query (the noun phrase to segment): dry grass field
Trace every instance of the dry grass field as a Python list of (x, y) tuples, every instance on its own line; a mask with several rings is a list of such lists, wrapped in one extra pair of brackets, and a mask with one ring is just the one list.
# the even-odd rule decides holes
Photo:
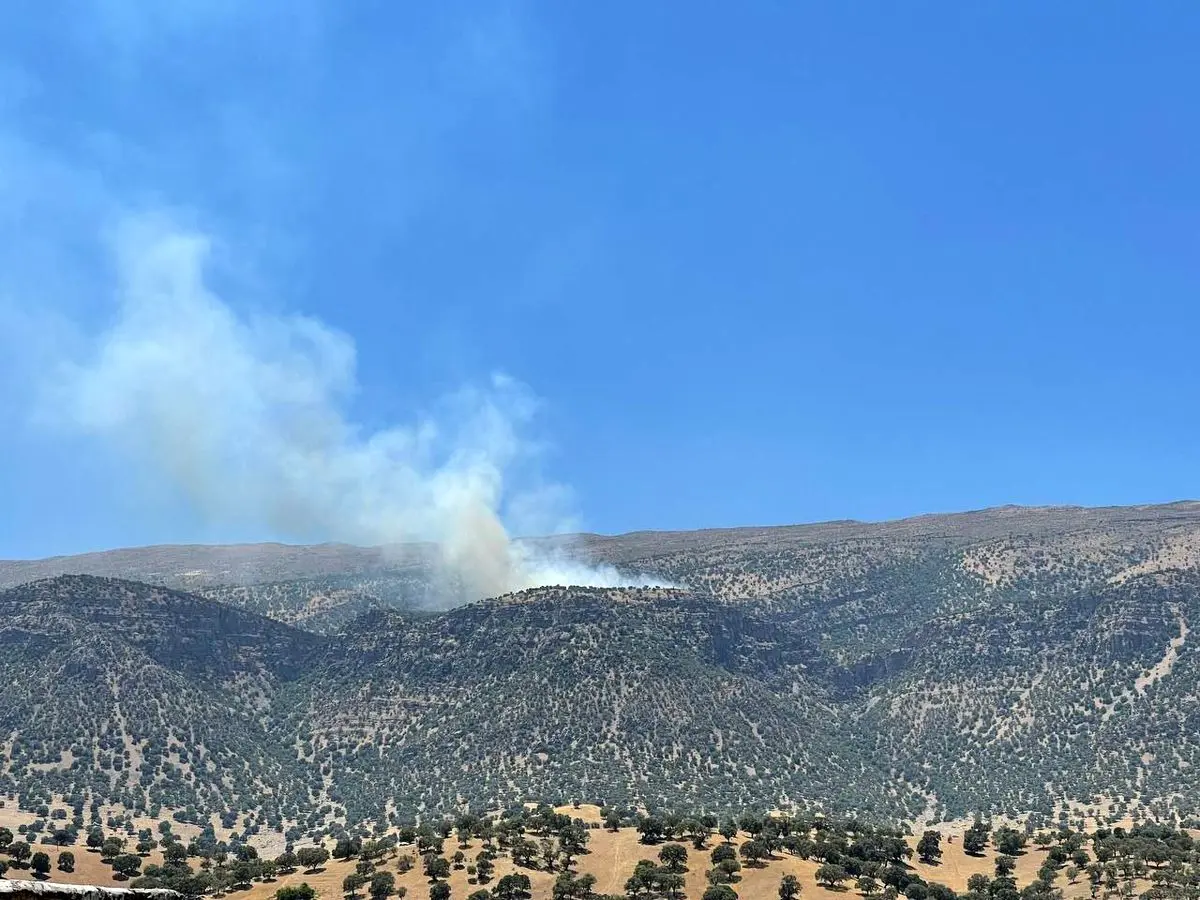
[[(594, 875), (597, 893), (623, 894), (625, 882), (639, 859), (656, 859), (659, 847), (641, 844), (637, 831), (626, 827), (614, 833), (597, 827), (590, 831), (589, 851), (578, 859), (577, 872)], [(742, 900), (776, 900), (780, 880), (784, 874), (794, 874), (802, 883), (802, 897), (808, 900), (860, 900), (850, 881), (844, 890), (831, 890), (815, 883), (816, 862), (781, 853), (758, 868), (745, 867), (735, 888)], [(971, 857), (962, 851), (960, 829), (948, 828), (943, 841), (943, 858), (938, 866), (926, 866), (914, 858), (910, 864), (927, 881), (943, 883), (957, 891), (965, 891), (968, 877), (977, 873), (993, 875), (995, 853), (990, 849), (981, 857)], [(316, 873), (299, 871), (228, 894), (231, 900), (269, 900), (281, 886), (308, 882), (325, 900), (340, 900), (343, 878), (354, 871), (356, 861), (332, 860)], [(97, 853), (78, 847), (71, 848), (77, 859), (74, 873), (53, 872), (51, 880), (79, 884), (120, 885)], [(398, 870), (398, 858), (404, 855), (416, 857), (415, 848), (401, 846), (396, 854), (385, 859), (379, 867), (395, 874), (397, 886), (406, 889), (405, 900), (429, 900), (429, 883), (418, 865), (402, 875)], [(533, 900), (550, 900), (556, 873), (536, 868), (517, 868), (506, 855), (496, 859), (496, 871), (488, 886), (504, 875), (518, 870), (531, 877)], [(686, 898), (698, 900), (707, 886), (704, 875), (710, 850), (724, 839), (714, 835), (705, 851), (689, 850), (689, 870), (686, 875)], [(1033, 846), (1018, 858), (1016, 877), (1020, 887), (1032, 881), (1046, 854)], [(453, 870), (449, 881), (452, 900), (463, 900), (479, 887), (464, 869)], [(1068, 900), (1088, 897), (1086, 878), (1072, 885), (1062, 878), (1058, 882)], [(599, 822), (599, 810), (585, 806), (575, 809), (565, 806), (560, 811), (589, 822)], [(445, 843), (448, 860), (460, 848), (470, 861), (479, 850), (478, 840), (462, 848), (453, 838)], [(0, 823), (12, 827), (30, 817), (0, 809)], [(161, 862), (161, 856), (157, 850), (145, 859), (145, 864)], [(29, 877), (26, 871), (10, 870), (9, 877)], [(56, 861), (58, 848), (45, 848)], [(733, 842), (740, 844), (748, 838), (741, 834)]]

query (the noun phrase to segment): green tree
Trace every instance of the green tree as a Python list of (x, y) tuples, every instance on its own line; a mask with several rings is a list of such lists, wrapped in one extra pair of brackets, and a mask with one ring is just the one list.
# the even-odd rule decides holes
[(186, 861), (188, 854), (187, 848), (182, 844), (176, 842), (169, 845), (164, 849), (163, 853), (164, 861), (172, 863), (180, 863)]
[(43, 851), (38, 851), (32, 854), (30, 865), (32, 870), (37, 877), (42, 878), (46, 878), (51, 870), (51, 861), (49, 855)]
[(540, 844), (541, 853), (544, 865), (547, 871), (552, 871), (554, 868), (554, 863), (558, 853), (557, 845), (552, 838), (544, 838)]
[(440, 881), (430, 886), (430, 900), (450, 900), (451, 892), (451, 887), (446, 881)]
[(121, 854), (112, 860), (111, 865), (114, 871), (118, 874), (126, 878), (134, 877), (140, 869), (142, 861), (140, 857), (135, 854)]
[(706, 878), (710, 884), (729, 884), (739, 879), (738, 873), (742, 867), (737, 859), (724, 859), (718, 863), (706, 872)]
[(58, 870), (69, 873), (74, 872), (75, 862), (75, 857), (73, 851), (63, 851), (58, 854), (57, 865)]
[(860, 894), (869, 899), (879, 892), (879, 883), (874, 877), (868, 874), (864, 874), (859, 876), (856, 882), (856, 887)]
[(929, 829), (924, 831), (917, 845), (916, 849), (919, 859), (927, 865), (936, 865), (943, 854), (940, 847), (941, 835), (937, 830)]
[(632, 874), (625, 884), (625, 892), (628, 897), (633, 898), (648, 896), (654, 893), (657, 887), (659, 871), (657, 866), (650, 860), (642, 859), (636, 863)]
[(688, 857), (687, 849), (680, 844), (670, 843), (663, 846), (659, 853), (659, 859), (666, 871), (677, 874), (688, 871), (686, 865)]
[(819, 866), (815, 874), (816, 881), (821, 884), (829, 888), (834, 888), (841, 885), (849, 876), (846, 870), (840, 865), (827, 862)]
[(258, 874), (259, 870), (256, 860), (238, 859), (229, 870), (232, 878), (234, 886), (241, 886), (248, 887)]
[(683, 875), (679, 873), (660, 871), (657, 881), (657, 888), (670, 900), (679, 900), (683, 892), (685, 885), (685, 880)]
[(493, 894), (496, 900), (524, 900), (530, 896), (531, 884), (529, 877), (522, 873), (514, 873), (501, 877), (493, 890)]
[(778, 891), (779, 900), (798, 900), (801, 892), (801, 884), (794, 874), (786, 874), (781, 879)]
[(666, 832), (665, 823), (659, 818), (652, 816), (648, 816), (640, 819), (637, 826), (637, 830), (641, 836), (641, 842), (648, 844), (656, 843), (664, 839)]
[(21, 868), (33, 853), (30, 846), (26, 841), (20, 840), (16, 840), (9, 845), (8, 854), (13, 861)]
[(557, 878), (553, 887), (552, 894), (553, 900), (589, 900), (593, 895), (593, 890), (596, 880), (594, 876), (587, 874), (577, 877), (568, 872), (563, 872)]
[(513, 842), (510, 850), (510, 854), (515, 864), (522, 866), (531, 866), (533, 857), (537, 851), (537, 845), (530, 840), (523, 837), (517, 837)]
[(306, 882), (304, 882), (299, 885), (292, 885), (280, 887), (275, 893), (275, 900), (314, 900), (317, 896), (317, 891)]
[(385, 900), (395, 892), (395, 877), (390, 872), (382, 871), (377, 871), (370, 878), (368, 892), (372, 900)]
[(718, 885), (712, 885), (705, 890), (702, 896), (702, 900), (738, 900), (738, 896), (732, 887), (726, 884), (720, 884)]
[(722, 844), (713, 848), (710, 857), (713, 864), (715, 865), (725, 860), (733, 860), (737, 858), (737, 849), (731, 844)]
[(448, 878), (450, 874), (450, 862), (443, 857), (430, 853), (423, 858), (424, 868), (424, 873), (428, 879), (435, 881)]
[(977, 820), (963, 835), (963, 848), (965, 853), (974, 856), (982, 854), (987, 844), (989, 832), (988, 826)]
[(705, 842), (710, 832), (701, 821), (695, 818), (686, 818), (681, 824), (681, 832), (691, 840), (695, 850), (699, 850), (704, 849)]
[(1009, 827), (1001, 827), (995, 831), (993, 837), (998, 853), (1010, 856), (1015, 856), (1022, 852), (1025, 842), (1025, 835)]
[(316, 870), (323, 866), (330, 858), (329, 851), (322, 847), (312, 846), (314, 847), (303, 847), (296, 854), (296, 858), (300, 866), (307, 871), (311, 872)]
[(756, 866), (760, 864), (762, 860), (769, 856), (769, 851), (765, 843), (757, 839), (753, 839), (747, 841), (740, 846), (740, 854), (743, 860), (750, 866)]
[(494, 871), (494, 864), (490, 854), (486, 851), (482, 851), (475, 857), (476, 876), (479, 883), (486, 884), (491, 878)]
[(7, 827), (0, 827), (0, 852), (2, 852), (13, 843), (14, 835), (12, 831)]

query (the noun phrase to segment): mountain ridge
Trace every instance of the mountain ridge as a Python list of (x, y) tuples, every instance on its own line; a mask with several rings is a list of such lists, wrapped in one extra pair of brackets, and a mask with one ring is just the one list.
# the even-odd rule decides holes
[[(668, 589), (546, 587), (436, 612), (411, 602), (420, 574), (331, 575), (198, 589), (205, 602), (168, 588), (84, 578), (13, 588), (1, 594), (0, 644), (13, 699), (0, 715), (0, 733), (17, 734), (0, 764), (9, 789), (106, 792), (133, 803), (170, 805), (191, 816), (241, 810), (280, 824), (333, 815), (373, 821), (398, 809), (500, 808), (527, 800), (581, 800), (668, 807), (818, 806), (882, 818), (1032, 812), (1048, 819), (1073, 803), (1107, 815), (1134, 810), (1199, 812), (1200, 650), (1191, 632), (1200, 617), (1200, 503), (1160, 507), (997, 511), (883, 525), (760, 529), (612, 539), (592, 557), (687, 587)], [(30, 605), (29, 595), (53, 590), (60, 603), (125, 610), (117, 616), (61, 619)], [(214, 633), (207, 669), (188, 657), (189, 642), (155, 641), (154, 628), (188, 635)], [(179, 621), (154, 619), (166, 596)], [(203, 746), (200, 769), (180, 749)]]
[[(575, 547), (590, 555), (602, 546), (616, 547), (648, 540), (658, 543), (686, 540), (810, 536), (824, 538), (845, 536), (846, 532), (869, 534), (933, 526), (960, 528), (977, 520), (1018, 521), (1024, 518), (1043, 526), (1083, 525), (1136, 520), (1139, 513), (1152, 513), (1150, 521), (1183, 520), (1200, 522), (1200, 501), (1184, 499), (1164, 503), (1117, 506), (1044, 505), (1032, 506), (1012, 504), (953, 512), (935, 512), (875, 521), (847, 519), (763, 526), (716, 527), (685, 530), (639, 530), (615, 534), (584, 532), (524, 539), (535, 545)], [(338, 571), (364, 571), (425, 563), (436, 553), (434, 545), (421, 543), (362, 546), (338, 542), (297, 544), (275, 541), (225, 544), (173, 543), (89, 551), (76, 554), (61, 554), (33, 559), (0, 559), (0, 588), (59, 574), (103, 574), (109, 566), (133, 574), (145, 565), (162, 565), (173, 556), (229, 558), (225, 580), (214, 581), (222, 585), (242, 583), (236, 563), (241, 556), (243, 568), (261, 564), (258, 560), (269, 552), (286, 560), (302, 560), (311, 568), (349, 556), (347, 568)], [(180, 579), (190, 573), (186, 570), (172, 573), (152, 573)], [(205, 586), (204, 579), (217, 576), (200, 574), (192, 586)], [(267, 581), (260, 568), (252, 570), (258, 581)], [(293, 573), (293, 577), (326, 572), (303, 571)]]

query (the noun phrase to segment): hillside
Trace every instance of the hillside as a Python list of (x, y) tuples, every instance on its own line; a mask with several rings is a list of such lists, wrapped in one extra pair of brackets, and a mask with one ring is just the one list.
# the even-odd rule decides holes
[[(203, 598), (164, 588), (73, 575), (0, 593), (0, 665), (17, 701), (0, 710), (0, 728), (10, 735), (0, 771), (14, 794), (87, 791), (139, 808), (163, 803), (193, 818), (228, 809), (254, 811), (270, 825), (388, 818), (405, 809), (500, 808), (530, 798), (714, 809), (818, 805), (878, 818), (951, 817), (995, 810), (1055, 817), (1066, 804), (1110, 816), (1137, 806), (1189, 814), (1200, 810), (1196, 651), (1191, 631), (1200, 609), (1200, 505), (1119, 509), (1004, 509), (872, 525), (858, 523), (573, 539), (593, 559), (683, 584), (679, 590), (543, 588), (433, 614), (421, 610), (419, 569), (377, 568), (381, 552), (347, 548), (253, 548), (269, 556), (268, 581), (229, 564), (232, 548), (172, 549), (177, 567), (208, 558)], [(118, 554), (139, 574), (164, 562), (161, 549)]]
[(803, 672), (817, 663), (811, 644), (796, 630), (780, 630), (736, 607), (674, 591), (544, 589), (461, 608), (434, 618), (381, 612), (364, 616), (336, 638), (324, 639), (213, 601), (135, 583), (65, 575), (0, 593), (5, 670), (22, 702), (7, 707), (0, 724), (14, 735), (3, 772), (23, 799), (52, 790), (118, 799), (131, 809), (168, 805), (202, 814), (230, 809), (257, 809), (266, 822), (307, 820), (311, 809), (334, 800), (353, 820), (385, 818), (385, 808), (450, 808), (458, 797), (486, 807), (560, 794), (622, 802), (689, 803), (715, 808), (820, 797), (853, 806), (869, 795), (880, 810), (891, 781), (839, 735), (838, 712), (824, 687)]
[(85, 576), (64, 576), (0, 592), (0, 677), (6, 686), (0, 710), (0, 733), (7, 735), (0, 761), (8, 786), (30, 802), (54, 792), (80, 794), (145, 808), (195, 805), (216, 809), (271, 805), (271, 798), (296, 796), (294, 766), (270, 734), (269, 706), (280, 685), (305, 673), (322, 650), (320, 638), (202, 598), (138, 583)]
[(443, 807), (447, 797), (470, 797), (487, 808), (535, 797), (571, 797), (616, 803), (729, 808), (821, 798), (840, 805), (860, 805), (868, 796), (876, 810), (895, 809), (906, 798), (882, 799), (900, 786), (859, 751), (846, 710), (835, 703), (826, 680), (814, 677), (823, 665), (809, 637), (798, 627), (769, 622), (743, 608), (676, 591), (545, 588), (465, 607), (442, 616), (418, 621), (392, 615), (373, 615), (358, 621), (340, 640), (348, 647), (323, 671), (310, 704), (311, 750), (341, 774), (341, 795), (352, 812), (369, 815), (381, 795), (402, 808)]

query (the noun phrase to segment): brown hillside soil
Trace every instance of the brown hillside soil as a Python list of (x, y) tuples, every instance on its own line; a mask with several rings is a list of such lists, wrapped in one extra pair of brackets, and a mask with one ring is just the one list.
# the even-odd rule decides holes
[[(634, 829), (622, 829), (615, 833), (602, 829), (590, 830), (589, 852), (578, 859), (577, 872), (595, 875), (597, 893), (624, 894), (624, 884), (639, 859), (656, 860), (662, 845), (642, 845)], [(742, 880), (734, 886), (742, 900), (776, 900), (781, 876), (791, 873), (801, 879), (803, 900), (862, 900), (849, 881), (843, 891), (830, 891), (814, 882), (818, 863), (781, 854), (758, 868), (743, 867)], [(308, 882), (325, 900), (341, 900), (343, 878), (354, 871), (357, 860), (343, 861), (331, 860), (324, 869), (314, 872), (297, 871), (271, 882), (255, 883), (250, 889), (231, 892), (228, 900), (269, 900), (281, 886)], [(961, 849), (961, 838), (955, 837), (952, 843), (944, 840), (942, 863), (929, 867), (913, 859), (912, 866), (925, 880), (941, 882), (959, 892), (965, 891), (967, 879), (974, 873), (993, 874), (995, 855), (990, 849), (981, 857), (968, 857)], [(497, 858), (494, 878), (486, 885), (473, 884), (465, 869), (453, 871), (449, 880), (452, 900), (462, 900), (481, 887), (492, 887), (501, 876), (521, 870), (531, 878), (534, 900), (549, 900), (557, 872), (516, 868), (507, 856)], [(397, 855), (385, 859), (379, 869), (396, 873), (397, 885), (407, 889), (406, 900), (429, 900), (429, 881), (423, 876), (414, 846), (401, 846)], [(121, 885), (97, 854), (75, 846), (77, 866), (73, 875), (54, 871), (52, 880), (80, 884)], [(688, 842), (689, 870), (686, 876), (686, 898), (698, 900), (707, 886), (704, 875), (711, 849), (724, 839), (716, 835), (702, 852), (693, 850)], [(1032, 881), (1044, 858), (1045, 852), (1033, 847), (1018, 858), (1016, 874), (1020, 887)], [(1062, 875), (1055, 884), (1064, 889), (1067, 900), (1088, 897), (1086, 878), (1072, 885)], [(446, 842), (446, 858), (450, 858), (460, 848), (471, 862), (481, 847), (477, 840), (462, 849), (453, 838)], [(586, 821), (597, 821), (599, 812), (595, 808), (562, 809)], [(407, 854), (417, 862), (413, 869), (402, 875), (397, 871), (397, 859)], [(27, 870), (10, 870), (9, 877), (30, 877)], [(157, 850), (143, 864), (161, 861)], [(55, 862), (59, 848), (45, 848)], [(748, 838), (740, 834), (734, 843), (741, 843)], [(365, 892), (359, 891), (360, 900), (365, 900)]]

